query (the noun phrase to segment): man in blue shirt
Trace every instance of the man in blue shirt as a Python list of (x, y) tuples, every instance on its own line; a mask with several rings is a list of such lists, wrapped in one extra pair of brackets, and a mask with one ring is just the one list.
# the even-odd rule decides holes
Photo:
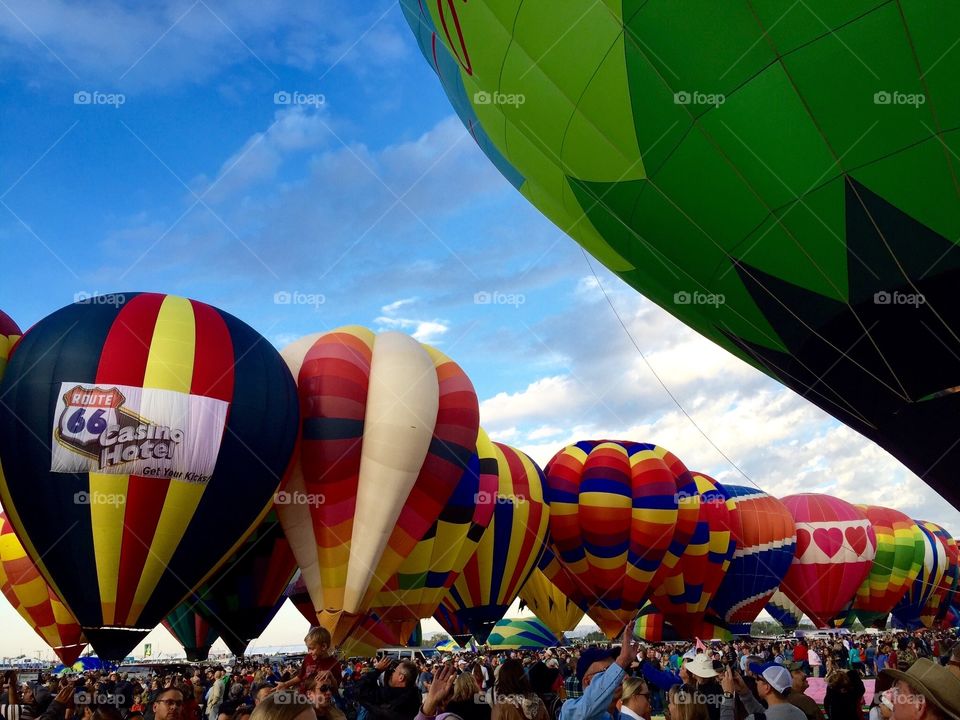
[(619, 697), (623, 679), (631, 664), (637, 660), (638, 643), (633, 639), (633, 622), (625, 625), (620, 651), (590, 648), (583, 651), (577, 664), (576, 674), (582, 685), (583, 693), (581, 697), (567, 700), (561, 708), (560, 720), (614, 720), (618, 715), (615, 704)]

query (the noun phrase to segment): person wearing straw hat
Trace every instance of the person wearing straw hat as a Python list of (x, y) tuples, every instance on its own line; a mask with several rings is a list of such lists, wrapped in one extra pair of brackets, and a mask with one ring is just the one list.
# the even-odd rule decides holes
[(948, 669), (926, 658), (916, 660), (906, 671), (892, 668), (885, 669), (882, 673), (895, 679), (893, 699), (894, 703), (893, 720), (960, 720), (960, 680)]

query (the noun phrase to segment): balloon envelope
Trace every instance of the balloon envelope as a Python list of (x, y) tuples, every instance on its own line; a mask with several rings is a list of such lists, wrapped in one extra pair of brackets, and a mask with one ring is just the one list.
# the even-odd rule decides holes
[[(276, 512), (272, 511), (213, 577), (192, 593), (189, 600), (194, 608), (223, 640), (234, 655), (242, 656), (250, 642), (263, 633), (286, 599), (286, 591), (296, 570), (296, 564), (288, 542), (278, 521)], [(278, 493), (278, 502), (282, 497), (282, 493)]]
[(735, 501), (729, 497), (722, 485), (702, 473), (691, 472), (699, 499), (699, 511), (697, 524), (684, 552), (673, 571), (654, 592), (652, 601), (683, 637), (713, 636), (712, 628), (702, 628), (708, 604), (723, 580), (736, 547), (736, 537), (739, 533), (739, 519), (735, 511)]
[(532, 3), (515, 0), (455, 2), (400, 0), (407, 21), (454, 108), (483, 152), (523, 196), (627, 283), (711, 340), (786, 385), (892, 453), (952, 503), (960, 506), (960, 452), (952, 419), (960, 406), (960, 305), (954, 302), (960, 255), (953, 252), (960, 228), (954, 161), (940, 136), (958, 124), (953, 79), (960, 74), (960, 56), (950, 51), (960, 9), (935, 3), (843, 4), (820, 0), (786, 8), (777, 3), (712, 6), (689, 0), (674, 2)]
[(162, 624), (180, 644), (184, 649), (188, 662), (201, 662), (207, 660), (211, 648), (217, 637), (217, 631), (193, 608), (192, 599), (180, 604), (163, 620)]
[(587, 611), (608, 637), (615, 637), (634, 616), (652, 591), (654, 578), (669, 559), (674, 567), (687, 542), (675, 543), (681, 497), (684, 498), (685, 526), (691, 535), (699, 513), (699, 495), (688, 493), (680, 496), (679, 489), (693, 483), (687, 469), (668, 451), (655, 445), (625, 441), (582, 441), (559, 451), (545, 468), (550, 506), (550, 549), (584, 600)]
[(521, 619), (504, 619), (495, 624), (488, 638), (487, 645), (494, 650), (506, 650), (539, 649), (558, 646), (559, 642), (557, 637), (538, 618), (525, 618)]
[(922, 566), (903, 597), (892, 610), (893, 617), (905, 628), (916, 629), (923, 626), (922, 618), (923, 610), (941, 583), (946, 570), (948, 560), (946, 547), (925, 523), (917, 523), (924, 538), (924, 554)]
[(302, 414), (301, 445), (287, 491), (323, 501), (280, 505), (278, 511), (319, 618), (338, 644), (359, 615), (367, 610), (374, 597), (435, 525), (475, 455), (479, 423), (479, 406), (475, 390), (463, 370), (446, 356), (404, 334), (389, 331), (378, 335), (364, 328), (353, 326), (302, 338), (284, 349), (283, 355), (296, 380)]
[(7, 314), (0, 310), (0, 378), (2, 378), (10, 352), (22, 333), (20, 329), (17, 325)]
[(793, 560), (796, 542), (795, 525), (788, 509), (777, 499), (758, 489), (724, 484), (724, 489), (735, 502), (734, 512), (739, 520), (734, 528), (736, 533), (736, 547), (729, 567), (715, 595), (711, 601), (709, 614), (718, 618), (739, 633), (749, 633), (749, 627), (780, 585)]
[(837, 616), (851, 600), (870, 571), (876, 552), (876, 535), (865, 514), (850, 503), (831, 496), (811, 493), (788, 496), (780, 499), (790, 512), (796, 525), (797, 543), (794, 559), (781, 586), (784, 593), (819, 627), (828, 627), (831, 619)]
[(493, 515), (476, 548), (444, 600), (445, 604), (460, 616), (479, 643), (485, 642), (494, 625), (501, 619), (516, 598), (521, 587), (534, 570), (543, 552), (549, 521), (549, 506), (545, 500), (543, 472), (531, 458), (514, 448), (498, 443), (483, 445), (491, 455), (480, 454), (480, 462), (488, 461), (496, 469), (498, 488), (494, 490)]
[(797, 629), (803, 617), (803, 612), (785, 593), (778, 589), (771, 597), (764, 609), (771, 615), (773, 619), (783, 627), (784, 632), (788, 633)]
[(857, 505), (864, 512), (874, 529), (877, 540), (877, 553), (869, 574), (858, 590), (851, 609), (865, 626), (886, 621), (886, 617), (905, 594), (922, 566), (925, 549), (925, 541), (917, 522), (897, 510), (877, 506)]
[(943, 618), (951, 605), (960, 579), (960, 550), (955, 539), (941, 526), (929, 521), (919, 521), (939, 539), (946, 552), (946, 564), (943, 577), (931, 596), (921, 613), (921, 621), (925, 627), (932, 627), (937, 620)]
[(0, 591), (23, 618), (54, 651), (64, 664), (72, 664), (79, 658), (86, 644), (80, 625), (53, 590), (44, 579), (15, 534), (5, 514), (0, 510)]
[(228, 557), (267, 512), (286, 471), (295, 441), (298, 415), (295, 388), (287, 368), (269, 342), (240, 320), (209, 305), (168, 294), (134, 293), (102, 296), (63, 308), (34, 325), (14, 347), (0, 390), (6, 400), (0, 408), (0, 494), (11, 521), (41, 572), (77, 618), (100, 658), (119, 660)]
[(560, 636), (563, 632), (575, 629), (583, 617), (584, 611), (572, 600), (565, 595), (538, 567), (531, 574), (519, 592), (519, 596), (522, 601), (555, 635)]

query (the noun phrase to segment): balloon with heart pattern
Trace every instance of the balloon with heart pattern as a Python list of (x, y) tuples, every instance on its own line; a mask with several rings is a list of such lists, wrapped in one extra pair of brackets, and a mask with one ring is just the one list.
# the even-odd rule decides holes
[(851, 600), (871, 569), (876, 552), (876, 535), (866, 515), (850, 503), (827, 495), (810, 493), (793, 495), (781, 498), (795, 521), (797, 541), (794, 559), (781, 585), (783, 592), (819, 627), (828, 627), (831, 619), (837, 616)]

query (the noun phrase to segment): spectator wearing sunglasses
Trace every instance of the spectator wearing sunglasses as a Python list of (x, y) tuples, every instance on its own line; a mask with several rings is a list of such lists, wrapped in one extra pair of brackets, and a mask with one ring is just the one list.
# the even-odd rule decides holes
[(647, 685), (642, 679), (628, 676), (623, 681), (619, 707), (621, 715), (621, 720), (650, 720), (652, 713), (652, 708), (650, 700), (651, 694)]

